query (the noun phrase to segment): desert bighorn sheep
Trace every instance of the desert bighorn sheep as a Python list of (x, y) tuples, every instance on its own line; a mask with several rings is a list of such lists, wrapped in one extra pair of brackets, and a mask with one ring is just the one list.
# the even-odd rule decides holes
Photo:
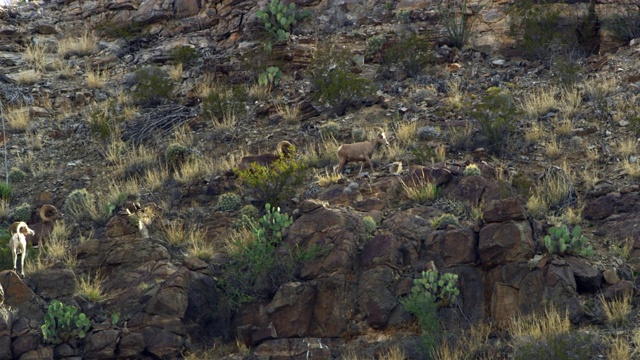
[(371, 158), (374, 152), (380, 145), (384, 145), (388, 146), (389, 144), (384, 132), (380, 131), (373, 140), (366, 142), (361, 142), (349, 144), (344, 144), (339, 147), (337, 151), (337, 155), (339, 162), (337, 173), (341, 174), (345, 165), (349, 162), (361, 161), (362, 163), (360, 170), (361, 172), (364, 165), (364, 161), (368, 163), (373, 173), (375, 170)]
[(35, 234), (34, 230), (30, 229), (25, 222), (14, 222), (9, 228), (9, 233), (11, 234), (11, 238), (9, 242), (9, 246), (11, 250), (13, 258), (13, 270), (17, 272), (17, 256), (21, 253), (21, 275), (24, 279), (24, 262), (26, 254), (27, 246), (26, 235), (33, 235)]
[(35, 231), (35, 235), (28, 235), (26, 239), (34, 248), (38, 248), (40, 244), (44, 244), (46, 240), (50, 237), (50, 235), (53, 230), (55, 221), (63, 217), (63, 216), (54, 205), (46, 204), (41, 207), (39, 214), (42, 222), (35, 223), (31, 225), (32, 229)]
[(287, 141), (282, 141), (277, 144), (276, 150), (276, 154), (267, 153), (263, 154), (250, 156), (246, 156), (242, 157), (241, 161), (237, 164), (236, 169), (241, 171), (249, 169), (253, 164), (264, 166), (269, 166), (277, 160), (281, 158), (289, 158), (293, 156), (295, 149), (294, 145)]

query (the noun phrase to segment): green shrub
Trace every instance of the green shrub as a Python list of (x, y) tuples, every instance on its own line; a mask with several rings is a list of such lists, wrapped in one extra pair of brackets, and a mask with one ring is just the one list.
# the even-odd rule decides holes
[(92, 133), (102, 140), (108, 139), (114, 134), (118, 132), (117, 129), (120, 123), (125, 120), (120, 105), (118, 105), (116, 101), (107, 101), (98, 106), (92, 106), (88, 116), (89, 126)]
[(389, 78), (390, 71), (394, 66), (410, 77), (416, 77), (424, 73), (424, 70), (430, 66), (435, 64), (435, 57), (432, 44), (428, 37), (424, 35), (411, 34), (388, 48), (383, 54), (383, 60), (380, 72), (384, 78)]
[(232, 86), (221, 85), (217, 91), (212, 91), (202, 100), (201, 107), (201, 111), (203, 115), (211, 119), (220, 120), (231, 114), (238, 116), (242, 116), (246, 113), (246, 109), (245, 105), (248, 97), (245, 87), (240, 85)]
[(640, 5), (637, 4), (633, 5), (627, 4), (626, 6), (622, 5), (620, 10), (613, 13), (609, 16), (602, 19), (603, 28), (609, 31), (617, 38), (626, 43), (633, 39), (640, 37)]
[(131, 42), (144, 36), (144, 33), (142, 27), (139, 23), (132, 22), (121, 24), (123, 23), (117, 23), (109, 22), (96, 25), (96, 30), (105, 37), (110, 38), (119, 39), (123, 39), (130, 43)]
[(270, 34), (272, 34), (276, 42), (281, 42), (287, 40), (289, 37), (293, 26), (299, 21), (312, 14), (307, 10), (300, 12), (296, 12), (296, 6), (293, 2), (288, 4), (282, 0), (272, 0), (265, 9), (256, 12), (256, 17), (263, 21), (266, 29)]
[(177, 143), (172, 143), (166, 148), (165, 153), (165, 157), (167, 165), (171, 168), (176, 170), (180, 168), (182, 164), (186, 162), (190, 153), (189, 149), (185, 146), (181, 144)]
[(239, 211), (239, 217), (235, 220), (233, 225), (235, 229), (240, 229), (245, 228), (250, 226), (248, 225), (258, 221), (259, 217), (259, 210), (253, 205), (249, 204), (242, 207)]
[(515, 132), (518, 111), (512, 95), (510, 91), (496, 87), (490, 87), (487, 91), (481, 103), (475, 105), (468, 112), (469, 115), (477, 120), (482, 134), (484, 136), (483, 145), (489, 150), (495, 153), (500, 153), (504, 151), (510, 143)]
[(476, 164), (471, 164), (467, 166), (466, 166), (463, 172), (463, 175), (466, 176), (479, 176), (481, 175), (481, 171)]
[(567, 226), (563, 224), (562, 226), (549, 228), (548, 233), (544, 238), (544, 244), (550, 254), (556, 254), (561, 256), (568, 255), (573, 255), (585, 257), (594, 257), (594, 251), (589, 241), (585, 236), (581, 234), (581, 227), (577, 225), (570, 231)]
[(307, 70), (307, 75), (314, 89), (313, 98), (332, 107), (335, 112), (339, 115), (343, 115), (348, 106), (357, 103), (363, 99), (373, 95), (374, 91), (369, 80), (361, 77), (351, 72), (352, 61), (351, 56), (348, 50), (326, 49), (317, 50), (311, 63)]
[(527, 341), (516, 346), (513, 359), (518, 360), (542, 359), (569, 360), (598, 359), (598, 354), (601, 354), (604, 344), (592, 333), (572, 331), (550, 335), (537, 340)]
[(340, 131), (340, 127), (336, 122), (332, 121), (328, 121), (328, 122), (320, 126), (319, 130), (321, 135), (322, 139), (326, 139), (335, 138), (337, 137)]
[(459, 225), (459, 221), (457, 217), (451, 214), (447, 213), (445, 213), (431, 222), (431, 227), (436, 230), (441, 230), (446, 229), (450, 225), (458, 226)]
[(9, 172), (9, 176), (8, 176), (11, 183), (17, 183), (21, 182), (25, 179), (27, 175), (24, 171), (17, 167), (12, 167)]
[(91, 327), (90, 321), (84, 313), (78, 313), (78, 309), (72, 306), (68, 306), (57, 300), (53, 300), (49, 305), (47, 312), (44, 319), (44, 323), (41, 327), (43, 336), (45, 342), (53, 344), (60, 344), (75, 338), (82, 339), (86, 337), (87, 333)]
[(95, 199), (94, 195), (89, 193), (85, 188), (74, 190), (68, 195), (62, 207), (62, 212), (77, 221), (91, 218), (92, 211), (95, 207)]
[(169, 76), (165, 71), (156, 66), (146, 66), (134, 72), (137, 83), (137, 87), (132, 94), (138, 104), (149, 106), (159, 105), (171, 97), (174, 85)]
[[(8, 246), (0, 246), (0, 269), (12, 269), (13, 265), (12, 255), (11, 250)], [(8, 244), (11, 237), (6, 228), (0, 228), (0, 244)]]
[(365, 51), (365, 60), (371, 60), (376, 55), (381, 55), (380, 50), (381, 51), (386, 39), (384, 35), (375, 35), (367, 40)]
[(24, 202), (15, 207), (12, 217), (14, 221), (23, 221), (27, 222), (31, 217), (32, 212), (32, 208), (30, 204), (25, 202)]
[(230, 253), (232, 261), (227, 263), (219, 284), (226, 295), (233, 309), (258, 297), (271, 297), (280, 285), (292, 279), (295, 266), (318, 255), (318, 249), (313, 247), (305, 251), (281, 242), (286, 229), (294, 222), (287, 214), (281, 214), (279, 208), (265, 204), (266, 214), (256, 222), (251, 220), (248, 224), (254, 236), (249, 242), (243, 242), (239, 240), (231, 240), (236, 250)]
[(233, 211), (239, 208), (240, 204), (241, 204), (242, 200), (240, 196), (234, 193), (227, 193), (221, 194), (218, 198), (217, 205), (217, 209), (221, 211)]
[(181, 46), (174, 48), (170, 51), (170, 55), (173, 60), (178, 63), (182, 64), (187, 67), (191, 65), (196, 61), (198, 57), (194, 48), (190, 46)]
[(278, 205), (288, 198), (292, 197), (295, 192), (296, 188), (302, 185), (305, 179), (305, 174), (306, 166), (302, 163), (295, 160), (280, 159), (269, 166), (262, 166), (254, 163), (249, 169), (238, 172), (239, 179), (247, 186), (253, 189), (257, 192), (260, 199), (267, 203)]
[(377, 226), (377, 224), (375, 220), (370, 216), (364, 216), (362, 219), (364, 223), (367, 233), (372, 233), (376, 230)]
[(11, 199), (12, 193), (13, 188), (11, 187), (13, 186), (6, 182), (0, 182), (0, 199), (5, 200), (3, 201), (8, 201)]

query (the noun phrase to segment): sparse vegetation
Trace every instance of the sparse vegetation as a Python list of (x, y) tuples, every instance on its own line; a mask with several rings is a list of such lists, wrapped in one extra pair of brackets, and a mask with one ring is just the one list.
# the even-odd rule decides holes
[(306, 167), (303, 163), (296, 160), (290, 160), (282, 159), (276, 161), (269, 166), (264, 166), (253, 164), (249, 169), (240, 171), (239, 170), (238, 175), (243, 184), (256, 191), (260, 199), (266, 203), (277, 205), (281, 204), (292, 197), (298, 187), (301, 186), (306, 177), (305, 171)]
[(143, 106), (151, 106), (158, 105), (170, 98), (174, 87), (169, 75), (163, 70), (156, 66), (145, 66), (135, 72), (136, 87), (133, 91), (133, 97), (137, 103)]

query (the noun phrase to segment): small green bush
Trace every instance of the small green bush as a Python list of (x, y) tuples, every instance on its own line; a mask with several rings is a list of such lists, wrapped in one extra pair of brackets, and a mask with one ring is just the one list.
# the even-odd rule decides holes
[(201, 101), (201, 112), (205, 117), (216, 120), (220, 120), (229, 115), (241, 116), (246, 113), (246, 108), (245, 104), (248, 99), (248, 95), (244, 86), (231, 86), (221, 85), (218, 91), (213, 91)]
[(291, 160), (281, 159), (268, 166), (263, 166), (255, 164), (248, 169), (238, 172), (238, 176), (242, 183), (256, 191), (261, 200), (267, 203), (278, 205), (288, 198), (292, 198), (297, 188), (302, 185), (306, 177), (305, 173), (306, 167), (303, 163), (296, 160)]
[(365, 51), (365, 59), (369, 61), (374, 58), (375, 55), (381, 55), (380, 52), (386, 40), (385, 35), (375, 35), (367, 40)]
[(431, 222), (431, 227), (436, 230), (444, 230), (450, 225), (458, 226), (459, 225), (459, 221), (457, 217), (451, 214), (447, 213), (445, 213)]
[(165, 157), (167, 165), (171, 168), (175, 170), (179, 169), (187, 160), (190, 153), (189, 149), (185, 146), (181, 144), (177, 143), (172, 143), (166, 148), (165, 153)]
[(18, 183), (23, 181), (27, 176), (27, 175), (24, 171), (17, 167), (12, 167), (9, 172), (9, 176), (8, 176), (11, 183)]
[[(7, 246), (0, 246), (0, 269), (11, 269), (13, 266), (12, 256), (11, 249)], [(0, 244), (8, 244), (9, 240), (10, 240), (11, 236), (5, 228), (1, 228), (0, 231)]]
[(87, 333), (91, 327), (90, 321), (84, 313), (78, 313), (78, 309), (72, 306), (68, 306), (57, 300), (53, 300), (49, 305), (47, 312), (44, 319), (44, 323), (41, 327), (43, 336), (45, 342), (53, 344), (60, 344), (75, 338), (82, 339), (86, 337)]
[(62, 212), (77, 221), (85, 219), (90, 219), (92, 210), (95, 208), (95, 199), (94, 195), (89, 193), (85, 188), (74, 190), (68, 195), (62, 207)]
[(487, 149), (495, 153), (500, 153), (506, 150), (515, 134), (516, 123), (518, 112), (512, 95), (510, 91), (496, 87), (490, 87), (487, 91), (481, 103), (473, 106), (468, 112), (471, 117), (476, 119), (479, 124), (481, 132), (484, 137), (483, 144)]
[(617, 38), (626, 43), (633, 39), (640, 37), (640, 5), (637, 4), (633, 5), (627, 4), (629, 5), (622, 5), (620, 11), (617, 11), (609, 16), (602, 19), (603, 28), (609, 31)]
[(567, 226), (563, 224), (561, 227), (552, 227), (548, 230), (548, 234), (544, 238), (544, 244), (550, 254), (556, 254), (561, 256), (568, 255), (573, 255), (585, 257), (594, 257), (594, 251), (589, 241), (585, 236), (581, 234), (581, 228), (578, 224), (570, 231)]
[(24, 202), (15, 207), (12, 217), (14, 221), (28, 221), (31, 217), (32, 212), (32, 208), (30, 204), (25, 202)]
[(254, 205), (248, 204), (239, 209), (239, 217), (234, 222), (234, 229), (240, 229), (249, 227), (249, 224), (257, 222), (259, 218), (260, 214), (258, 209)]
[[(439, 0), (434, 3), (436, 3), (437, 13), (440, 20), (447, 32), (447, 41), (453, 46), (462, 49), (466, 44), (472, 32), (474, 24), (477, 18), (477, 15), (471, 14), (468, 7), (468, 0), (457, 1), (455, 0)], [(477, 14), (481, 9), (481, 5), (480, 9), (473, 9)], [(482, 5), (487, 5), (486, 1)]]
[(137, 87), (133, 93), (134, 100), (140, 105), (149, 106), (159, 105), (171, 97), (174, 85), (169, 76), (165, 71), (156, 66), (145, 66), (135, 72)]
[(288, 4), (282, 0), (272, 0), (265, 9), (256, 12), (256, 17), (263, 21), (266, 30), (271, 34), (272, 34), (276, 42), (281, 42), (287, 40), (289, 37), (293, 26), (299, 21), (311, 15), (311, 13), (307, 10), (300, 12), (296, 11), (296, 6), (293, 2)]
[(364, 216), (362, 219), (364, 223), (367, 233), (372, 233), (376, 230), (377, 226), (377, 224), (375, 220), (370, 216)]
[(109, 22), (96, 25), (96, 30), (105, 37), (110, 38), (119, 39), (123, 39), (130, 43), (144, 36), (144, 33), (142, 27), (139, 23), (132, 22), (121, 24), (123, 23), (118, 23)]
[(481, 175), (481, 171), (476, 164), (471, 164), (467, 166), (466, 166), (463, 172), (463, 175), (466, 176), (479, 176)]
[(193, 64), (197, 60), (198, 56), (194, 48), (190, 46), (181, 46), (174, 48), (170, 51), (170, 55), (173, 60), (178, 63), (183, 64), (183, 66), (187, 67)]
[(11, 199), (12, 193), (12, 189), (13, 191), (12, 185), (6, 182), (0, 182), (0, 199), (5, 200), (3, 201), (8, 201)]
[(320, 126), (319, 129), (322, 139), (326, 139), (335, 138), (337, 137), (340, 131), (340, 127), (336, 122), (332, 121), (328, 121), (328, 122)]
[(217, 205), (217, 209), (221, 211), (232, 211), (236, 210), (240, 207), (242, 200), (240, 196), (234, 193), (223, 193), (218, 198)]
[(326, 49), (317, 50), (311, 63), (307, 70), (307, 75), (314, 89), (313, 98), (332, 107), (334, 111), (339, 115), (343, 115), (349, 105), (355, 105), (363, 99), (373, 95), (374, 91), (370, 80), (359, 76), (351, 72), (351, 68), (352, 64), (351, 55), (347, 50)]

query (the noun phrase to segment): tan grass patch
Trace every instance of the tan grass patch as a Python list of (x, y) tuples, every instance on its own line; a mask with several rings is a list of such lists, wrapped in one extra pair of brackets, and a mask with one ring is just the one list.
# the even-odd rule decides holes
[(438, 162), (444, 162), (446, 158), (447, 147), (443, 144), (440, 144), (436, 146), (435, 151), (435, 156), (436, 154), (435, 160)]
[(406, 356), (403, 349), (402, 349), (399, 345), (396, 344), (392, 345), (379, 355), (378, 358), (380, 360), (405, 360)]
[(331, 171), (325, 170), (324, 174), (318, 173), (316, 173), (317, 180), (320, 187), (326, 187), (336, 183), (341, 177), (341, 175), (336, 173), (335, 171)]
[(558, 109), (564, 117), (568, 119), (575, 115), (575, 114), (579, 109), (582, 103), (582, 93), (578, 89), (572, 88), (564, 88), (562, 91), (561, 100), (558, 104)]
[(271, 94), (271, 88), (266, 86), (261, 86), (257, 84), (255, 84), (249, 87), (249, 96), (253, 99), (255, 99), (259, 101), (267, 101), (272, 97)]
[(174, 220), (165, 225), (162, 226), (162, 231), (166, 240), (170, 244), (175, 246), (179, 246), (183, 245), (189, 241), (190, 234), (185, 228), (184, 221), (180, 220)]
[(628, 159), (632, 155), (637, 154), (637, 140), (634, 138), (629, 137), (622, 139), (616, 143), (615, 150), (614, 150), (617, 155), (624, 159)]
[(458, 110), (462, 108), (463, 99), (465, 98), (465, 94), (461, 90), (460, 86), (462, 80), (456, 77), (447, 82), (449, 90), (446, 97), (444, 101), (450, 108), (454, 110)]
[(16, 74), (16, 80), (18, 84), (23, 85), (32, 85), (38, 82), (42, 77), (42, 75), (40, 71), (36, 70), (25, 70), (27, 71), (23, 71)]
[(571, 180), (572, 174), (565, 171), (564, 175), (558, 171), (548, 172), (541, 182), (537, 183), (533, 188), (531, 192), (532, 194), (527, 201), (527, 208), (530, 214), (537, 218), (544, 218), (547, 214), (551, 206), (562, 206), (570, 196), (572, 188), (572, 182)]
[(74, 279), (76, 287), (76, 296), (79, 296), (90, 302), (99, 303), (103, 302), (109, 299), (113, 296), (104, 290), (103, 282), (106, 277), (97, 271), (94, 275), (88, 274)]
[(31, 150), (40, 150), (43, 148), (43, 144), (42, 137), (39, 132), (28, 132), (26, 135), (26, 141)]
[(640, 165), (637, 161), (632, 163), (632, 162), (627, 159), (624, 159), (621, 163), (622, 170), (626, 175), (631, 177), (634, 178), (640, 178)]
[[(372, 157), (372, 160), (381, 157), (380, 153), (384, 150), (384, 157), (389, 161), (400, 161), (404, 158), (406, 154), (406, 150), (400, 143), (396, 141), (397, 142), (390, 142), (389, 146), (383, 147), (382, 146), (375, 151)], [(366, 162), (363, 162), (367, 168)]]
[(557, 88), (553, 87), (549, 88), (541, 88), (535, 91), (527, 93), (522, 101), (519, 105), (520, 109), (531, 119), (536, 119), (541, 115), (543, 115), (557, 108), (558, 104), (558, 100), (556, 98)]
[(10, 202), (6, 200), (2, 199), (0, 199), (0, 219), (5, 220), (7, 220), (9, 216), (11, 210), (10, 206)]
[(596, 77), (590, 78), (584, 82), (584, 90), (587, 96), (592, 100), (596, 102), (600, 102), (615, 91), (619, 84), (619, 80), (615, 78), (611, 77), (607, 78)]
[(236, 124), (237, 122), (237, 118), (236, 114), (232, 111), (228, 111), (223, 115), (222, 119), (218, 119), (214, 118), (212, 120), (212, 125), (215, 130), (222, 131), (229, 131), (235, 129)]
[(213, 342), (213, 344), (204, 348), (196, 349), (193, 350), (184, 355), (183, 360), (211, 360), (220, 359), (232, 354), (249, 355), (249, 351), (245, 344), (239, 340), (227, 343), (223, 342), (220, 338), (216, 338)]
[(289, 105), (284, 105), (279, 103), (275, 103), (276, 110), (278, 114), (282, 117), (283, 121), (288, 124), (294, 124), (298, 123), (298, 120), (300, 113), (299, 107), (296, 105), (291, 106)]
[(628, 340), (621, 336), (615, 336), (611, 341), (607, 354), (606, 359), (611, 360), (632, 360), (633, 349), (631, 345)]
[(215, 254), (217, 253), (216, 249), (212, 245), (212, 244), (205, 240), (207, 235), (205, 230), (196, 229), (193, 237), (188, 240), (187, 247), (187, 253), (189, 256), (197, 258), (206, 262), (212, 259)]
[(405, 195), (411, 200), (418, 203), (423, 204), (428, 203), (437, 199), (440, 193), (438, 186), (430, 182), (414, 182), (408, 185), (405, 182), (401, 180), (402, 185)]
[(95, 53), (98, 40), (93, 32), (87, 30), (79, 37), (66, 37), (58, 42), (58, 54), (65, 59), (71, 56), (75, 56), (84, 57)]
[(211, 174), (215, 167), (213, 159), (197, 158), (193, 160), (185, 162), (179, 170), (174, 174), (174, 178), (179, 182), (183, 184), (187, 184), (202, 176), (206, 174)]
[(184, 125), (174, 129), (173, 135), (175, 142), (180, 144), (184, 144), (188, 147), (193, 147), (195, 144), (195, 140), (193, 132), (189, 125)]
[(166, 180), (170, 178), (170, 174), (167, 167), (162, 167), (158, 168), (151, 169), (146, 172), (142, 179), (142, 184), (146, 189), (155, 191), (160, 190), (163, 186)]
[(570, 118), (566, 117), (562, 117), (560, 120), (556, 120), (554, 123), (554, 127), (555, 133), (556, 135), (562, 137), (566, 137), (570, 135), (574, 128), (573, 122), (572, 122)]
[(182, 63), (178, 63), (178, 64), (171, 66), (168, 71), (169, 76), (172, 80), (176, 82), (180, 82), (182, 81), (183, 71), (183, 65)]
[(46, 54), (47, 52), (46, 47), (43, 43), (39, 42), (34, 44), (30, 42), (26, 47), (24, 52), (25, 60), (28, 63), (36, 70), (44, 70), (46, 66)]
[(4, 114), (7, 121), (7, 127), (13, 131), (24, 131), (27, 129), (31, 119), (29, 108), (24, 107), (22, 108), (9, 108)]
[(86, 84), (89, 89), (100, 89), (104, 87), (106, 83), (106, 77), (100, 69), (96, 70), (88, 69), (86, 71)]
[(508, 326), (509, 333), (516, 343), (527, 342), (535, 342), (543, 340), (569, 332), (571, 329), (571, 324), (567, 312), (561, 313), (552, 307), (547, 309), (543, 312), (528, 316), (523, 316), (519, 315), (514, 317)]
[(214, 90), (215, 86), (214, 87), (215, 81), (215, 77), (212, 73), (207, 73), (195, 84), (194, 89), (195, 95), (201, 99), (208, 97)]
[(244, 227), (233, 231), (224, 245), (224, 250), (229, 254), (237, 254), (242, 253), (247, 246), (252, 243), (256, 240), (256, 236), (252, 231)]
[(525, 132), (524, 137), (525, 135), (525, 140), (529, 143), (535, 143), (539, 141), (539, 140), (543, 138), (546, 132), (544, 128), (536, 121), (534, 121), (531, 126), (526, 129)]
[(64, 79), (70, 79), (76, 76), (77, 73), (75, 68), (73, 67), (71, 62), (65, 60), (59, 59), (53, 60), (53, 69), (58, 71), (57, 78)]
[(546, 155), (552, 159), (556, 159), (561, 156), (563, 152), (561, 148), (558, 144), (554, 135), (545, 145), (545, 151)]
[(603, 310), (608, 324), (616, 328), (626, 325), (630, 320), (630, 314), (632, 310), (632, 294), (629, 292), (625, 292), (622, 297), (609, 300), (606, 300), (602, 294), (599, 297), (602, 304)]
[(319, 142), (309, 144), (302, 152), (300, 158), (301, 161), (311, 167), (320, 168), (331, 165), (337, 165), (338, 162), (336, 153), (339, 146), (338, 142), (333, 137)]
[(116, 164), (120, 162), (127, 151), (127, 144), (118, 137), (112, 137), (110, 142), (102, 152), (106, 160), (111, 164)]
[(396, 139), (401, 145), (405, 147), (410, 145), (414, 142), (417, 137), (417, 122), (404, 121), (399, 124), (396, 131), (395, 135)]

